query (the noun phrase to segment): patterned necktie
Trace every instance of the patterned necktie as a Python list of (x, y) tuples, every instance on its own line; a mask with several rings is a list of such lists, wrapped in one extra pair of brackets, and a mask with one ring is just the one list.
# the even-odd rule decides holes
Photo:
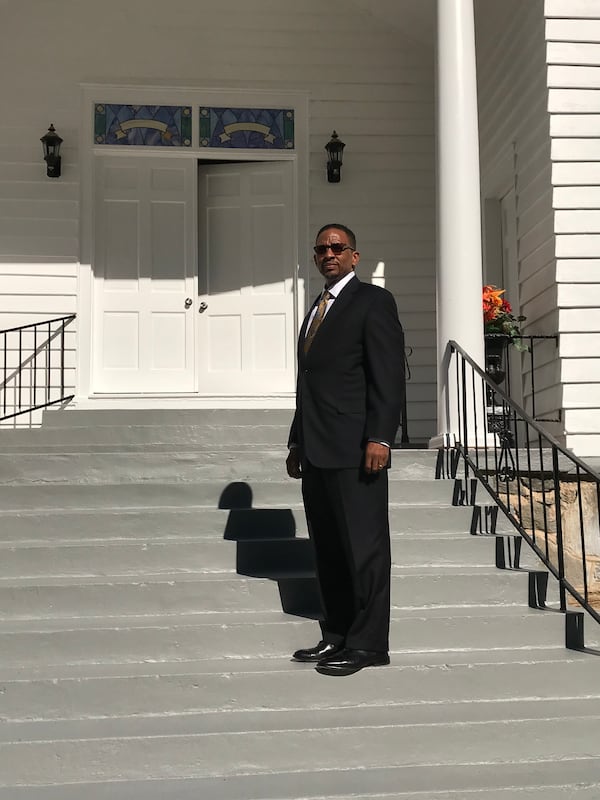
[(320, 326), (324, 318), (328, 301), (334, 296), (330, 292), (326, 290), (322, 296), (305, 338), (304, 345), (304, 353), (307, 353)]

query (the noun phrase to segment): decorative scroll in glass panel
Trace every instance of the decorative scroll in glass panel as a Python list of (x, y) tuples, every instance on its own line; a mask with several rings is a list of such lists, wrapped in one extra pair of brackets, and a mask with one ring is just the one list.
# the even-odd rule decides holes
[(294, 110), (285, 109), (201, 107), (199, 111), (200, 127), (199, 147), (212, 148), (277, 149), (294, 149)]
[(96, 103), (95, 108), (95, 119), (94, 136), (96, 145), (134, 145), (143, 146), (190, 147), (192, 143), (192, 109), (188, 106), (163, 106), (108, 104)]

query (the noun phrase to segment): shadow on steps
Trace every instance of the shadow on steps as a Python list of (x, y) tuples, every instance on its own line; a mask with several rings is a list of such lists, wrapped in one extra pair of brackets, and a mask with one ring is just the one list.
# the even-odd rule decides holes
[(253, 495), (251, 486), (244, 482), (233, 482), (225, 488), (219, 500), (219, 508), (230, 510), (223, 539), (237, 541), (236, 570), (238, 574), (251, 577), (268, 578), (277, 581), (283, 611), (288, 614), (314, 619), (321, 618), (320, 597), (315, 572), (313, 547), (309, 539), (296, 537), (296, 523), (292, 509), (286, 508), (256, 509), (252, 507)]

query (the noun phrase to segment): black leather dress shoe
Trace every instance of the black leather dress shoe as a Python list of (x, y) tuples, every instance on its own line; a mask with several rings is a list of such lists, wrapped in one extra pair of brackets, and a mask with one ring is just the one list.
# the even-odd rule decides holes
[(316, 670), (322, 674), (334, 676), (343, 676), (353, 674), (366, 667), (375, 666), (382, 666), (390, 663), (389, 653), (385, 652), (370, 651), (345, 648), (336, 653), (321, 659), (316, 666)]
[(306, 662), (318, 662), (326, 656), (332, 656), (342, 650), (343, 644), (334, 644), (323, 641), (320, 641), (315, 647), (306, 649), (301, 649), (294, 652), (292, 658), (297, 661)]

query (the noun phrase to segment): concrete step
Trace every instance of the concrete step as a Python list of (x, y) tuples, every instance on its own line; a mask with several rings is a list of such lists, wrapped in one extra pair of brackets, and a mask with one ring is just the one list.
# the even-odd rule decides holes
[[(534, 683), (537, 664), (520, 664), (508, 670), (508, 678), (515, 677), (517, 687), (523, 682), (524, 693), (497, 693), (494, 688), (497, 676), (506, 665), (456, 666), (452, 681), (447, 678), (448, 669), (440, 665), (427, 665), (428, 677), (423, 688), (434, 686), (435, 696), (417, 701), (396, 695), (392, 681), (386, 680), (374, 691), (367, 691), (358, 714), (343, 691), (316, 681), (313, 669), (304, 665), (301, 676), (296, 674), (287, 681), (281, 673), (296, 671), (297, 664), (244, 674), (216, 675), (183, 674), (173, 677), (159, 675), (140, 678), (113, 677), (42, 680), (6, 681), (6, 709), (0, 734), (0, 743), (21, 740), (49, 741), (82, 738), (90, 738), (237, 733), (261, 730), (304, 730), (312, 728), (356, 727), (360, 725), (392, 725), (402, 718), (404, 725), (432, 724), (439, 718), (439, 692), (444, 689), (458, 692), (457, 700), (447, 704), (444, 722), (459, 724), (521, 719), (554, 720), (562, 718), (600, 718), (600, 698), (560, 692), (526, 696)], [(279, 693), (291, 682), (297, 682), (297, 690), (287, 708), (256, 707), (256, 698), (264, 696), (265, 686), (271, 679)], [(390, 666), (395, 678), (406, 678), (409, 686), (415, 685), (414, 672), (423, 672), (422, 667)], [(558, 680), (569, 671), (578, 672), (573, 666), (556, 662), (551, 665)], [(478, 692), (475, 697), (469, 694), (470, 669), (477, 680)], [(154, 712), (152, 697), (158, 687), (162, 699)], [(228, 714), (217, 713), (224, 703), (228, 706)]]
[[(40, 449), (25, 453), (23, 445), (15, 445), (19, 453), (0, 453), (0, 485), (9, 485), (70, 482), (74, 484), (136, 482), (142, 481), (193, 482), (212, 480), (280, 481), (286, 477), (285, 464), (287, 450), (261, 447), (250, 450), (230, 447), (182, 448), (175, 449), (140, 447), (123, 452), (115, 447), (99, 452), (73, 452), (61, 447), (61, 452), (45, 452)], [(394, 452), (390, 478), (429, 481), (435, 480), (434, 463), (427, 452), (421, 457), (408, 457), (413, 451), (400, 452), (397, 456)]]
[[(296, 589), (300, 596), (312, 597), (317, 588), (313, 579), (302, 573), (288, 571), (277, 578), (245, 577), (228, 573), (170, 573), (96, 576), (32, 576), (28, 578), (5, 579), (0, 582), (0, 606), (3, 620), (82, 617), (127, 616), (173, 614), (201, 614), (208, 611), (248, 613), (266, 611), (300, 613), (302, 608), (292, 608), (288, 593)], [(441, 607), (450, 609), (481, 604), (487, 607), (506, 605), (522, 606), (527, 600), (527, 572), (457, 569), (446, 575), (441, 575), (438, 568), (416, 572), (394, 567), (392, 582), (392, 602), (395, 608), (422, 609)], [(116, 564), (111, 572), (119, 573)]]
[[(187, 507), (238, 508), (296, 506), (301, 506), (300, 482), (290, 479), (280, 481), (232, 482), (213, 480), (200, 483), (170, 483), (149, 481), (145, 483), (72, 485), (67, 484), (0, 486), (0, 507), (1, 511), (84, 509), (114, 509)], [(392, 504), (427, 505), (450, 505), (452, 497), (452, 484), (448, 481), (390, 480), (390, 495)]]
[[(83, 542), (65, 544), (1, 546), (2, 574), (0, 582), (20, 578), (56, 576), (103, 576), (110, 575), (140, 577), (168, 573), (238, 572), (242, 574), (277, 571), (312, 570), (314, 566), (312, 545), (305, 537), (275, 539), (243, 539), (237, 542), (220, 539), (189, 540), (115, 541), (88, 544)], [(392, 561), (395, 568), (400, 569), (474, 568), (490, 570), (495, 563), (495, 539), (491, 537), (465, 537), (392, 537)], [(526, 547), (524, 556), (531, 551)]]
[[(167, 541), (206, 540), (210, 538), (275, 538), (307, 535), (304, 511), (297, 502), (294, 508), (235, 509), (229, 510), (172, 507), (168, 509), (121, 509), (67, 510), (59, 508), (50, 509), (42, 513), (26, 509), (10, 512), (0, 510), (0, 543), (10, 546), (36, 544), (84, 543), (118, 541)], [(468, 507), (395, 505), (390, 508), (390, 524), (393, 535), (417, 536), (423, 541), (428, 537), (457, 536), (463, 539), (470, 528), (472, 509)], [(515, 532), (509, 522), (499, 517), (498, 531)]]
[[(245, 732), (261, 730), (294, 730), (393, 724), (401, 718), (405, 725), (431, 724), (439, 718), (439, 699), (453, 696), (447, 707), (444, 722), (465, 723), (521, 719), (551, 720), (559, 717), (600, 718), (600, 690), (592, 696), (569, 686), (568, 675), (586, 681), (592, 677), (592, 669), (579, 662), (544, 662), (544, 670), (552, 681), (539, 689), (539, 663), (456, 665), (451, 669), (439, 664), (423, 666), (396, 665), (396, 657), (392, 666), (377, 673), (377, 681), (360, 681), (362, 705), (358, 714), (341, 682), (317, 680), (312, 666), (280, 662), (263, 665), (263, 671), (195, 674), (93, 677), (4, 681), (1, 743), (34, 735), (38, 740), (124, 736), (182, 735)], [(274, 702), (288, 696), (285, 708)], [(496, 685), (501, 675), (505, 677), (499, 690)], [(49, 723), (35, 729), (33, 722)], [(229, 714), (217, 713), (227, 707)], [(405, 687), (399, 693), (397, 683)]]
[[(303, 800), (358, 800), (381, 798), (395, 800), (597, 800), (600, 785), (596, 779), (600, 766), (600, 758), (590, 757), (563, 763), (542, 761), (499, 765), (492, 763), (474, 765), (468, 764), (436, 765), (425, 770), (417, 766), (380, 767), (371, 769), (322, 770), (301, 772)], [(169, 797), (183, 800), (297, 800), (298, 775), (282, 772), (271, 772), (258, 775), (235, 774), (220, 778), (188, 779), (167, 778), (156, 780), (122, 782), (82, 783), (54, 786), (0, 788), (0, 800), (87, 800), (164, 800)]]
[(148, 425), (132, 423), (127, 425), (113, 424), (61, 428), (47, 427), (32, 429), (0, 430), (0, 441), (5, 449), (17, 446), (45, 448), (49, 446), (92, 445), (104, 445), (111, 444), (115, 446), (138, 444), (175, 444), (209, 446), (233, 445), (237, 443), (273, 445), (283, 447), (287, 445), (289, 425), (263, 423), (255, 425), (183, 424)]
[(290, 426), (294, 413), (293, 409), (161, 409), (157, 408), (135, 409), (84, 409), (72, 407), (65, 409), (46, 409), (43, 414), (43, 428), (57, 428), (117, 426), (139, 425), (161, 427), (168, 425), (217, 425), (224, 426), (235, 425), (249, 427), (264, 424), (273, 425)]
[(120, 780), (223, 778), (232, 774), (262, 776), (273, 771), (273, 753), (277, 753), (277, 773), (295, 773), (294, 787), (290, 786), (287, 795), (293, 797), (302, 772), (332, 770), (332, 746), (335, 750), (335, 771), (355, 769), (358, 752), (363, 771), (407, 765), (435, 771), (438, 765), (494, 765), (498, 771), (514, 765), (529, 765), (557, 760), (569, 766), (578, 761), (581, 769), (582, 754), (600, 764), (589, 751), (600, 719), (569, 717), (561, 721), (562, 736), (557, 736), (555, 728), (545, 720), (490, 721), (465, 725), (442, 722), (432, 725), (404, 725), (400, 717), (395, 725), (370, 725), (294, 731), (253, 731), (234, 734), (142, 737), (128, 739), (125, 743), (117, 737), (93, 740), (5, 743), (0, 752), (0, 781), (10, 774), (13, 784), (51, 784), (55, 782), (101, 781), (116, 773)]
[[(380, 798), (397, 800), (597, 800), (600, 783), (596, 779), (600, 766), (600, 758), (588, 758), (563, 762), (535, 761), (503, 764), (500, 769), (496, 763), (436, 765), (423, 769), (417, 765), (406, 765), (368, 769), (355, 768), (340, 770), (302, 771), (302, 800), (366, 800)], [(198, 779), (165, 778), (145, 781), (62, 784), (58, 786), (12, 787), (4, 792), (0, 787), (0, 800), (80, 800), (82, 796), (89, 800), (164, 800), (168, 797), (180, 800), (297, 800), (298, 774), (275, 771), (258, 775), (232, 774), (225, 777)]]
[[(36, 680), (56, 680), (86, 678), (173, 676), (196, 674), (211, 674), (264, 672), (270, 668), (279, 669), (291, 663), (291, 653), (299, 646), (307, 646), (315, 643), (319, 635), (315, 622), (299, 621), (299, 625), (295, 630), (303, 637), (293, 642), (292, 649), (278, 656), (248, 655), (242, 658), (223, 658), (218, 655), (214, 658), (189, 659), (178, 661), (134, 661), (57, 664), (36, 663), (23, 667), (19, 665), (0, 667), (0, 681)], [(517, 663), (537, 663), (543, 671), (544, 664), (574, 660), (561, 642), (554, 643), (549, 647), (531, 649), (511, 646), (497, 649), (457, 649), (445, 651), (438, 649), (423, 651), (406, 649), (393, 651), (392, 666), (412, 666), (424, 669), (431, 665), (440, 665), (446, 668), (484, 664), (500, 666)], [(255, 614), (252, 621), (257, 625), (280, 620), (280, 616), (267, 612)], [(476, 609), (461, 609), (462, 614), (453, 612), (455, 616), (483, 616), (486, 608)], [(515, 608), (493, 609), (493, 614), (510, 616), (514, 614)], [(430, 618), (447, 616), (445, 609), (432, 609), (427, 613)], [(208, 614), (208, 620), (215, 620), (218, 615)], [(575, 653), (575, 657), (581, 657), (581, 653)]]
[[(44, 624), (39, 624), (36, 631), (10, 632), (10, 625), (3, 625), (0, 642), (3, 653), (3, 668), (75, 665), (112, 664), (138, 662), (154, 663), (222, 658), (225, 672), (228, 659), (243, 659), (251, 657), (279, 658), (318, 638), (318, 629), (314, 621), (281, 617), (279, 621), (254, 623), (250, 620), (223, 616), (220, 622), (203, 624), (200, 617), (185, 625), (172, 618), (138, 620), (136, 624), (128, 627), (117, 619), (114, 626), (80, 628), (67, 622), (62, 630), (44, 630)], [(463, 653), (485, 649), (521, 648), (532, 653), (539, 648), (550, 648), (564, 640), (564, 618), (558, 613), (530, 613), (516, 610), (514, 615), (463, 616), (451, 615), (443, 617), (416, 610), (394, 612), (391, 628), (391, 648), (393, 652), (402, 651), (420, 652), (457, 650)]]
[[(289, 659), (292, 650), (318, 640), (318, 602), (299, 484), (284, 477), (285, 442), (292, 412), (182, 411), (75, 411), (46, 412), (43, 430), (0, 433), (0, 712), (0, 800), (166, 800), (322, 800), (326, 799), (480, 800), (589, 800), (598, 798), (600, 762), (591, 743), (600, 721), (600, 688), (595, 657), (564, 650), (564, 615), (527, 609), (527, 572), (494, 569), (494, 538), (469, 536), (472, 509), (451, 507), (453, 481), (435, 481), (435, 451), (394, 450), (390, 489), (393, 560), (391, 666), (334, 682)], [(586, 644), (597, 648), (597, 627), (586, 621)], [(536, 563), (524, 546), (524, 565)], [(556, 584), (551, 580), (551, 601), (556, 605)]]

